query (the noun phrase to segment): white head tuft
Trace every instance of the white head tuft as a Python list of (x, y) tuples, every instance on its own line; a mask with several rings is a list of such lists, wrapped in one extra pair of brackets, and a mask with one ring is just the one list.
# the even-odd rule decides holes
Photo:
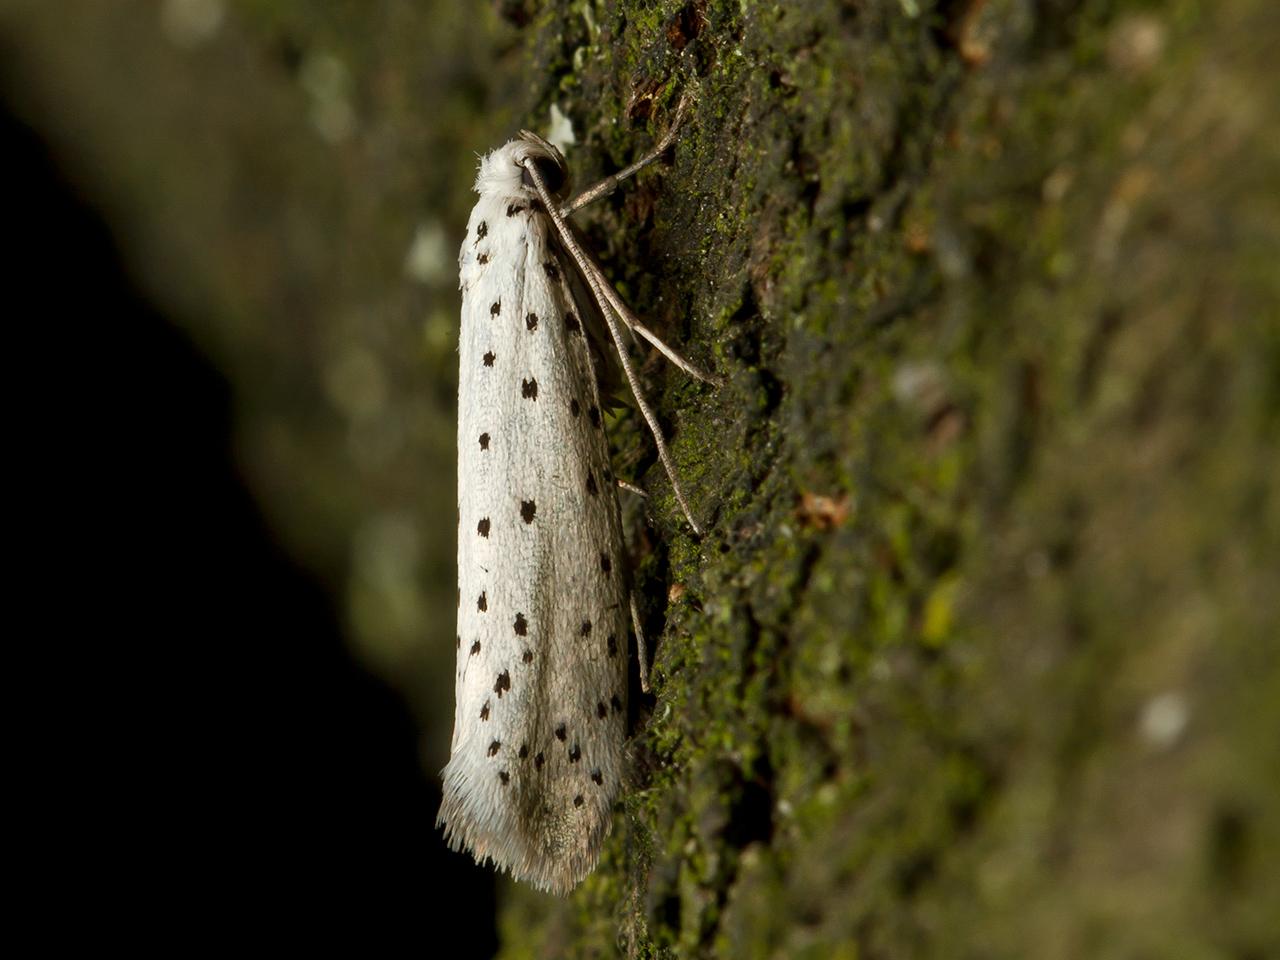
[(554, 195), (562, 195), (568, 187), (568, 172), (564, 157), (555, 146), (533, 133), (521, 131), (519, 137), (492, 151), (481, 160), (474, 188), (477, 194), (534, 198), (538, 196), (532, 179), (525, 169), (527, 164), (535, 163), (549, 191)]

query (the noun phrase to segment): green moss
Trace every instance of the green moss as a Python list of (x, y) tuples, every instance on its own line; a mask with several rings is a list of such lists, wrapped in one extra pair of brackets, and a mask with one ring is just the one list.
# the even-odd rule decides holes
[[(1100, 270), (1100, 243), (1114, 242), (1166, 270), (1178, 260), (1150, 232), (1099, 238), (1118, 202), (1148, 203), (1152, 169), (1182, 176), (1160, 142), (1160, 92), (1192, 81), (1203, 22), (1191, 10), (1089, 5), (1053, 24), (1024, 22), (1016, 5), (993, 4), (979, 25), (987, 67), (969, 71), (943, 39), (967, 28), (926, 11), (913, 20), (890, 3), (866, 6), (848, 20), (825, 6), (714, 6), (708, 17), (696, 115), (659, 190), (653, 238), (668, 275), (655, 286), (640, 279), (650, 264), (612, 263), (651, 302), (676, 301), (685, 339), (732, 377), (720, 392), (690, 387), (663, 371), (683, 480), (712, 528), (702, 543), (688, 538), (668, 494), (649, 504), (666, 541), (664, 563), (642, 565), (640, 584), (666, 619), (654, 673), (657, 699), (636, 743), (642, 776), (608, 860), (627, 877), (625, 939), (641, 955), (818, 956), (878, 954), (1037, 953), (1054, 929), (1073, 952), (1108, 949), (1195, 941), (1176, 904), (1206, 895), (1194, 883), (1178, 894), (1148, 873), (1149, 895), (1108, 916), (1084, 886), (1065, 891), (1046, 865), (1021, 853), (1058, 835), (1106, 836), (1109, 821), (1071, 816), (1068, 800), (1125, 756), (1136, 691), (1098, 717), (1090, 709), (1115, 669), (1140, 653), (1141, 623), (1163, 606), (1153, 586), (1102, 561), (1109, 548), (1137, 563), (1168, 536), (1089, 549), (1079, 543), (1082, 511), (1129, 501), (1113, 482), (1197, 486), (1135, 462), (1115, 448), (1149, 434), (1094, 403), (1099, 362), (1134, 385), (1153, 375), (1105, 353), (1109, 309), (1145, 322), (1144, 286), (1121, 298), (1115, 257)], [(679, 5), (620, 11), (611, 67), (634, 72), (672, 62), (662, 43)], [(804, 494), (852, 497), (853, 507), (834, 530), (803, 509)], [(1157, 66), (1133, 65), (1124, 46), (1153, 42), (1163, 45)], [(1172, 552), (1181, 558), (1218, 540), (1200, 525)], [(1157, 362), (1193, 372), (1198, 360), (1171, 342)], [(1131, 925), (1154, 911), (1180, 935), (1146, 935)], [(605, 948), (608, 933), (583, 921), (581, 953)], [(634, 149), (624, 129), (608, 149), (619, 163)], [(585, 918), (605, 905), (588, 891), (577, 900)], [(1039, 654), (1064, 665), (1051, 673), (1025, 660)], [(683, 597), (665, 604), (665, 583), (682, 584)], [(1116, 625), (1116, 610), (1150, 611)], [(1125, 215), (1154, 225), (1157, 209)]]
[[(436, 769), (447, 745), (451, 631), (421, 611), (453, 609), (450, 471), (456, 355), (438, 320), (456, 312), (454, 283), (406, 281), (403, 254), (423, 221), (459, 235), (476, 153), (561, 106), (580, 141), (569, 155), (579, 184), (631, 161), (669, 121), (678, 97), (696, 95), (674, 157), (577, 218), (612, 279), (660, 333), (727, 379), (713, 390), (658, 362), (642, 369), (705, 537), (691, 537), (638, 416), (624, 410), (610, 424), (619, 473), (652, 493), (625, 506), (637, 546), (636, 582), (652, 635), (654, 696), (641, 699), (630, 782), (599, 869), (563, 902), (504, 884), (501, 926), (507, 956), (944, 957), (1271, 956), (1277, 949), (1280, 765), (1270, 730), (1280, 727), (1274, 570), (1280, 567), (1280, 168), (1274, 52), (1280, 17), (1265, 0), (988, 0), (984, 3), (644, 2), (503, 5), (509, 20), (451, 5), (236, 1), (217, 44), (138, 59), (120, 53), (156, 33), (152, 8), (59, 16), (40, 61), (57, 74), (76, 130), (139, 234), (138, 270), (193, 315), (236, 386), (247, 474), (285, 541), (351, 598), (356, 647), (404, 688), (431, 730)], [(318, 137), (304, 66), (315, 55), (341, 63), (358, 126), (347, 140)], [(328, 395), (334, 361), (355, 352), (386, 398), (379, 416), (358, 423)], [(361, 568), (361, 557), (394, 555), (399, 566)], [(200, 112), (172, 91), (199, 90)]]

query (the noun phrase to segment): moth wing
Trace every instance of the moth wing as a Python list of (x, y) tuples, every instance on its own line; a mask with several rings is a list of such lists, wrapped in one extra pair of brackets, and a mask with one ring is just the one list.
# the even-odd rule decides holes
[(627, 607), (619, 513), (583, 307), (572, 292), (569, 265), (549, 239), (550, 221), (534, 208), (508, 215), (516, 198), (482, 198), (472, 216), (460, 259), (463, 294), (459, 394), (459, 593), (455, 728), (439, 818), (449, 843), (544, 889), (565, 893), (593, 868), (609, 826), (622, 771), (625, 730)]

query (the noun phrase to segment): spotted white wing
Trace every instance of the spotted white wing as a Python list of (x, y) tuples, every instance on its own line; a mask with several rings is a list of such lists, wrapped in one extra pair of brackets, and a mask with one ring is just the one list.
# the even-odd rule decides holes
[(599, 389), (585, 332), (583, 307), (573, 301), (567, 271), (574, 268), (552, 239), (555, 230), (540, 203), (525, 191), (481, 191), (460, 254), (462, 297), (458, 434), (458, 589), (456, 709), (450, 762), (444, 770), (444, 798), (439, 814), (448, 842), (543, 889), (565, 893), (593, 868), (608, 828), (622, 773), (625, 726), (628, 604), (618, 503), (602, 421)]

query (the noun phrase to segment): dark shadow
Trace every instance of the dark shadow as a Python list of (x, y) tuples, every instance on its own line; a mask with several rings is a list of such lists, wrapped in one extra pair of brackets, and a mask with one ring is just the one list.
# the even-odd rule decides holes
[(24, 486), (13, 511), (19, 533), (9, 552), (30, 584), (10, 611), (9, 627), (41, 663), (39, 704), (22, 732), (40, 759), (32, 794), (54, 797), (19, 833), (42, 847), (35, 870), (57, 893), (57, 909), (71, 927), (95, 928), (94, 916), (135, 938), (186, 943), (313, 944), (340, 928), (380, 942), (391, 938), (419, 955), (451, 943), (450, 929), (467, 933), (448, 955), (487, 958), (496, 950), (493, 876), (447, 850), (434, 827), (439, 785), (419, 767), (419, 730), (399, 697), (350, 659), (327, 588), (297, 567), (274, 542), (232, 464), (229, 387), (186, 338), (157, 313), (127, 278), (107, 227), (63, 179), (38, 136), (3, 112), (0, 139), (7, 175), (9, 235), (20, 247), (6, 274), (14, 447), (9, 448), (10, 475)]

